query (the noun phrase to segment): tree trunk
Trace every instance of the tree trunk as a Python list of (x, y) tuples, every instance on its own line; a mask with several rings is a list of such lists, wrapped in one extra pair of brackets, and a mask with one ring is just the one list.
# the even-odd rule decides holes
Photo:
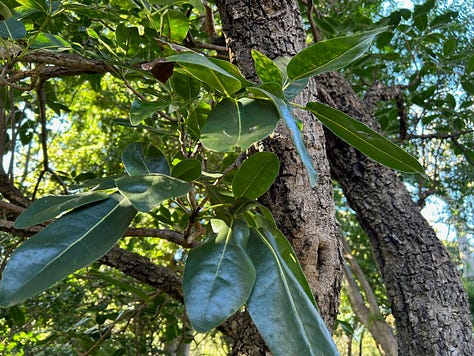
[[(323, 127), (306, 112), (298, 111), (296, 115), (304, 124), (304, 135), (309, 151), (319, 175), (319, 180), (315, 188), (311, 188), (304, 168), (297, 154), (289, 133), (284, 125), (279, 125), (274, 135), (262, 143), (263, 149), (275, 152), (279, 156), (281, 168), (279, 176), (270, 191), (261, 201), (271, 209), (279, 227), (292, 243), (317, 301), (323, 318), (331, 331), (337, 315), (341, 280), (342, 247), (340, 246), (338, 225), (335, 216), (335, 209), (328, 161), (326, 156)], [(233, 61), (247, 78), (257, 80), (250, 51), (255, 48), (272, 59), (281, 56), (295, 54), (304, 48), (306, 39), (297, 2), (288, 0), (275, 0), (265, 1), (249, 0), (229, 1), (222, 0), (217, 2), (228, 47)], [(310, 101), (315, 90), (313, 80), (301, 96), (300, 102)]]
[[(370, 160), (327, 131), (327, 144), (332, 174), (341, 184), (351, 208), (355, 210), (360, 223), (369, 236), (377, 262), (384, 280), (396, 322), (399, 345), (400, 355), (474, 355), (467, 297), (462, 286), (459, 275), (442, 243), (438, 239), (434, 231), (421, 214), (406, 188), (394, 172)], [(376, 129), (379, 125), (370, 114), (370, 109), (355, 94), (348, 83), (336, 73), (328, 73), (318, 77), (318, 100), (340, 110)]]

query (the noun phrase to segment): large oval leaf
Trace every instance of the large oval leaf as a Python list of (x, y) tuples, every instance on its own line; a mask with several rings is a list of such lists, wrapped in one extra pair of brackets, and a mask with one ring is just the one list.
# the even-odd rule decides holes
[(274, 239), (278, 247), (279, 254), (285, 262), (294, 276), (300, 284), (313, 304), (317, 306), (316, 302), (312, 293), (311, 289), (305, 276), (295, 252), (292, 246), (283, 234), (278, 228), (269, 209), (261, 205), (251, 214), (256, 226), (263, 235), (269, 235), (268, 239)]
[(234, 221), (230, 228), (221, 220), (211, 220), (212, 227), (217, 236), (211, 239), (202, 245), (190, 251), (184, 271), (183, 282), (184, 299), (188, 315), (192, 325), (198, 332), (206, 332), (216, 327), (237, 311), (245, 302), (249, 296), (255, 281), (255, 269), (245, 250), (245, 246), (248, 240), (249, 230), (247, 224), (241, 220)]
[(181, 11), (175, 10), (168, 10), (162, 15), (161, 32), (162, 36), (166, 36), (169, 40), (174, 42), (179, 43), (183, 41), (187, 34), (189, 29), (189, 20), (187, 16)]
[(244, 151), (254, 143), (265, 138), (272, 133), (279, 119), (278, 112), (272, 104), (262, 100), (256, 100), (245, 98), (240, 99), (237, 101), (230, 98), (224, 98), (211, 112), (208, 117), (206, 124), (202, 127), (200, 139), (203, 145), (210, 150), (221, 152), (228, 152), (232, 151), (237, 147)]
[(121, 178), (116, 181), (116, 184), (122, 194), (127, 197), (138, 211), (147, 212), (159, 205), (164, 201), (168, 199), (184, 195), (190, 191), (191, 187), (190, 183), (165, 175), (157, 174), (151, 174), (147, 175), (126, 177)]
[(163, 153), (155, 147), (151, 145), (139, 142), (132, 143), (127, 146), (122, 155), (122, 161), (128, 174), (131, 176), (143, 175), (153, 173), (159, 173), (169, 175), (170, 171), (169, 165)]
[(24, 211), (19, 215), (14, 224), (15, 228), (24, 228), (44, 222), (52, 219), (69, 210), (95, 202), (102, 200), (107, 199), (109, 195), (103, 192), (89, 192), (72, 195), (54, 196), (49, 196), (43, 197), (35, 201)]
[(321, 122), (337, 136), (370, 158), (388, 167), (407, 173), (418, 173), (425, 175), (424, 170), (420, 163), (411, 155), (383, 136), (370, 128), (361, 122), (352, 118), (344, 113), (320, 103), (310, 102), (306, 106)]
[(48, 288), (64, 277), (101, 257), (117, 242), (129, 225), (136, 212), (128, 200), (124, 198), (119, 194), (114, 194), (106, 200), (77, 209), (61, 217), (40, 232), (30, 238), (18, 247), (11, 255), (5, 267), (0, 284), (0, 306), (5, 307), (16, 304)]
[(282, 85), (283, 83), (283, 78), (282, 73), (279, 68), (272, 60), (262, 53), (258, 51), (253, 49), (251, 52), (252, 57), (254, 61), (257, 74), (263, 83), (273, 82)]
[(231, 95), (241, 89), (242, 85), (240, 80), (224, 69), (210, 60), (199, 54), (190, 52), (186, 52), (167, 57), (166, 60), (170, 62), (178, 62), (184, 72), (201, 81), (207, 84), (213, 88), (227, 95)]
[(274, 153), (268, 152), (259, 152), (254, 154), (243, 162), (243, 163), (236, 173), (232, 183), (232, 190), (235, 197), (244, 197), (251, 200), (256, 199), (266, 192), (273, 183), (279, 171), (279, 162), (278, 158)]
[(192, 181), (199, 178), (201, 174), (201, 161), (197, 159), (185, 159), (176, 164), (172, 169), (171, 176), (183, 180), (188, 181)]
[(9, 17), (9, 18), (0, 22), (0, 37), (5, 39), (18, 40), (24, 38), (26, 35), (26, 29), (24, 24), (13, 17)]
[[(276, 243), (272, 238), (252, 229), (248, 244), (248, 252), (255, 266), (256, 272), (256, 279), (254, 287), (247, 303), (249, 313), (263, 338), (273, 355), (277, 356), (298, 355), (338, 355), (338, 351), (324, 322), (315, 306), (308, 297), (300, 284), (295, 278), (280, 255)], [(287, 342), (282, 342), (283, 335)]]
[(342, 68), (359, 58), (367, 51), (377, 34), (387, 29), (385, 28), (375, 30), (362, 33), (356, 35), (329, 39), (324, 41), (318, 42), (306, 48), (293, 57), (288, 64), (287, 71), (288, 76), (293, 80), (310, 77), (319, 74)]

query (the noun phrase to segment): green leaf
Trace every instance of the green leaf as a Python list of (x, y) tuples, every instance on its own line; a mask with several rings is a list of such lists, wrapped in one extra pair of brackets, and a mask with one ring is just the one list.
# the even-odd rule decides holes
[(255, 269), (245, 250), (249, 234), (249, 229), (246, 223), (240, 220), (233, 221), (230, 227), (221, 220), (211, 220), (212, 230), (217, 236), (211, 238), (200, 246), (191, 250), (187, 259), (183, 279), (183, 287), (184, 299), (188, 315), (192, 325), (199, 332), (206, 332), (216, 327), (241, 308), (251, 293), (255, 280)]
[(186, 15), (182, 12), (177, 10), (167, 10), (163, 16), (162, 23), (161, 34), (166, 37), (173, 42), (180, 43), (186, 38), (189, 28), (189, 20)]
[(161, 174), (150, 174), (148, 175), (125, 177), (121, 178), (116, 181), (116, 184), (120, 192), (129, 199), (137, 210), (143, 212), (148, 212), (166, 200), (184, 195), (189, 192), (191, 188), (191, 184), (169, 176)]
[(425, 15), (431, 10), (433, 9), (436, 4), (435, 0), (427, 0), (426, 2), (420, 5), (416, 5), (414, 8), (413, 15), (414, 18)]
[(207, 120), (208, 116), (211, 111), (211, 107), (206, 103), (201, 101), (196, 107), (189, 110), (188, 115), (186, 119), (186, 123), (185, 127), (187, 132), (196, 140), (200, 138), (201, 130)]
[(16, 306), (13, 306), (8, 309), (8, 315), (17, 326), (21, 327), (25, 324), (26, 320), (25, 316), (23, 312), (20, 308)]
[(169, 106), (169, 103), (164, 101), (146, 102), (136, 99), (135, 98), (131, 105), (129, 114), (130, 122), (133, 126), (137, 126), (144, 120), (152, 116), (158, 111), (163, 109)]
[(377, 34), (384, 31), (384, 28), (358, 34), (351, 36), (335, 38), (318, 42), (306, 48), (293, 57), (288, 64), (287, 71), (289, 77), (293, 80), (309, 77), (319, 74), (339, 69), (346, 66), (362, 56), (367, 51)]
[(282, 84), (282, 74), (280, 70), (276, 64), (269, 58), (262, 53), (256, 50), (252, 50), (251, 54), (255, 64), (255, 69), (258, 75), (262, 82), (262, 83), (273, 82), (280, 84)]
[(288, 78), (287, 71), (287, 66), (292, 57), (284, 56), (283, 57), (279, 57), (274, 60), (274, 62), (280, 70), (283, 76), (283, 83), (284, 95), (287, 100), (291, 100), (292, 99), (303, 90), (305, 89), (309, 81), (309, 78), (303, 78), (293, 81)]
[(18, 303), (48, 288), (64, 277), (98, 259), (112, 248), (125, 231), (136, 212), (128, 200), (117, 194), (113, 194), (106, 200), (77, 209), (63, 216), (23, 243), (12, 253), (5, 267), (0, 284), (0, 306), (7, 307)]
[(159, 149), (152, 145), (139, 142), (132, 143), (127, 146), (122, 155), (122, 161), (128, 174), (131, 176), (139, 176), (152, 173), (160, 173), (166, 175), (170, 175), (170, 168), (165, 156)]
[(469, 94), (474, 96), (474, 79), (467, 76), (463, 76), (461, 80), (461, 84), (464, 90)]
[(251, 200), (256, 199), (265, 193), (273, 183), (279, 171), (279, 161), (277, 155), (271, 152), (258, 152), (245, 160), (235, 175), (232, 184), (232, 190), (235, 197), (244, 197)]
[(192, 181), (199, 178), (201, 174), (201, 161), (197, 159), (186, 159), (181, 161), (172, 168), (171, 175), (176, 178), (187, 181)]
[(245, 88), (249, 86), (254, 85), (244, 77), (237, 66), (233, 64), (228, 61), (210, 57), (210, 58), (207, 59), (209, 60), (230, 74), (235, 78), (239, 80), (241, 84), (241, 89)]
[(68, 49), (72, 48), (71, 44), (60, 36), (46, 33), (41, 33), (36, 36), (31, 44), (31, 48), (36, 49)]
[(40, 0), (17, 0), (18, 3), (28, 8), (46, 11), (47, 13), (48, 7), (46, 4), (46, 1)]
[(364, 124), (337, 110), (329, 107), (320, 103), (310, 102), (306, 106), (321, 122), (337, 136), (370, 158), (388, 167), (407, 173), (418, 173), (425, 175), (424, 170), (420, 163), (412, 156), (387, 139)]
[(263, 95), (271, 99), (276, 107), (280, 115), (284, 120), (290, 130), (295, 147), (306, 169), (311, 187), (314, 187), (318, 178), (318, 174), (314, 166), (311, 158), (307, 150), (300, 130), (298, 126), (298, 123), (291, 113), (291, 109), (285, 101), (279, 97), (261, 88), (255, 87), (246, 89), (252, 93)]
[(244, 197), (240, 197), (236, 199), (235, 200), (228, 209), (228, 213), (232, 216), (237, 216), (242, 214), (250, 210), (262, 206), (254, 199), (250, 200)]
[(198, 95), (201, 87), (201, 83), (194, 78), (184, 75), (180, 73), (175, 73), (171, 76), (170, 83), (172, 88), (174, 93), (175, 93), (181, 97), (186, 100), (195, 99)]
[(458, 17), (458, 12), (456, 11), (449, 11), (445, 13), (435, 17), (431, 22), (430, 25), (431, 29), (444, 26), (449, 24)]
[(308, 297), (317, 308), (317, 305), (307, 280), (305, 276), (295, 252), (292, 246), (283, 234), (278, 228), (269, 209), (261, 205), (257, 209), (263, 213), (255, 213), (251, 215), (260, 231), (265, 235), (269, 235), (269, 238), (273, 239), (276, 241), (280, 255), (287, 265), (306, 293)]
[(205, 10), (202, 0), (154, 0), (153, 3), (159, 5), (165, 6), (166, 5), (171, 6), (175, 6), (185, 4), (190, 4), (199, 11), (199, 13), (203, 14)]
[(14, 227), (21, 229), (50, 220), (69, 210), (73, 209), (108, 198), (108, 194), (101, 192), (87, 192), (73, 195), (53, 196), (46, 196), (34, 201), (28, 208), (19, 215), (15, 222)]
[[(317, 309), (289, 269), (279, 252), (275, 242), (270, 235), (265, 235), (252, 228), (248, 244), (248, 253), (254, 264), (256, 271), (256, 279), (254, 287), (247, 303), (248, 311), (269, 349), (275, 356), (284, 355), (338, 355), (337, 349), (326, 326)], [(289, 342), (282, 342), (282, 335)]]
[(115, 36), (118, 46), (124, 50), (126, 55), (133, 55), (138, 51), (141, 41), (138, 29), (137, 27), (127, 27), (120, 23), (115, 30)]
[(0, 37), (5, 39), (18, 40), (24, 38), (26, 35), (26, 29), (24, 24), (13, 17), (9, 17), (9, 18), (0, 22)]
[(241, 89), (242, 85), (240, 80), (209, 59), (199, 54), (190, 52), (186, 52), (166, 57), (167, 62), (175, 62), (179, 63), (183, 71), (193, 77), (207, 84), (211, 87), (227, 95), (231, 95)]
[(224, 98), (211, 112), (208, 117), (206, 124), (202, 127), (200, 139), (203, 145), (208, 149), (219, 152), (228, 152), (232, 151), (237, 147), (245, 150), (254, 143), (265, 138), (272, 133), (279, 119), (279, 116), (273, 105), (265, 101), (245, 98), (237, 100), (229, 98)]

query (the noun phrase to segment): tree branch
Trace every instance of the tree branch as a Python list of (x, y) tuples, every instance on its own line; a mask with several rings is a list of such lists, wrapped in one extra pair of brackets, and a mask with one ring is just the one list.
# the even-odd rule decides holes
[(386, 86), (382, 83), (375, 81), (369, 91), (366, 94), (364, 98), (364, 102), (371, 111), (371, 115), (374, 112), (378, 102), (381, 100), (386, 101), (395, 100), (397, 105), (398, 111), (398, 115), (400, 123), (399, 126), (399, 141), (402, 142), (407, 138), (407, 133), (408, 129), (407, 118), (403, 94), (400, 86)]
[(122, 249), (118, 247), (114, 247), (104, 256), (98, 260), (101, 263), (119, 270), (125, 274), (160, 290), (166, 293), (178, 301), (183, 302), (183, 293), (181, 287), (181, 277), (174, 271), (168, 268), (162, 266), (158, 266), (149, 259), (136, 253)]
[[(371, 333), (374, 338), (386, 355), (398, 355), (398, 345), (391, 327), (387, 324), (382, 315), (376, 300), (375, 294), (358, 263), (350, 251), (350, 247), (345, 239), (342, 239), (344, 250), (344, 257), (350, 268), (345, 263), (343, 270), (344, 276), (346, 283), (346, 289), (350, 304), (353, 310), (356, 315), (364, 325)], [(359, 281), (367, 300), (368, 306), (366, 305), (360, 289), (355, 280), (353, 273)]]

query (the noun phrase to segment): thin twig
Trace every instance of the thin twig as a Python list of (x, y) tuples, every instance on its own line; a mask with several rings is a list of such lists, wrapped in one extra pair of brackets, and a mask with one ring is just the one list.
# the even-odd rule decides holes
[(306, 3), (307, 9), (307, 17), (310, 24), (312, 35), (313, 33), (314, 41), (318, 42), (322, 41), (322, 35), (314, 20), (313, 15), (313, 11), (318, 15), (316, 11), (315, 12), (316, 9), (314, 5), (313, 0), (308, 0), (303, 3)]
[(10, 104), (10, 111), (9, 115), (11, 124), (10, 127), (11, 131), (10, 144), (9, 142), (11, 156), (8, 171), (9, 182), (14, 182), (14, 173), (13, 173), (15, 153), (16, 134), (15, 111), (15, 103), (13, 89), (10, 88), (8, 93)]
[(37, 84), (36, 88), (38, 100), (39, 114), (38, 112), (41, 129), (41, 142), (43, 157), (43, 169), (38, 180), (33, 193), (33, 200), (38, 190), (40, 181), (44, 176), (46, 172), (50, 173), (53, 177), (63, 189), (65, 194), (69, 194), (67, 186), (64, 182), (59, 175), (52, 170), (49, 165), (48, 144), (48, 132), (47, 128), (46, 107), (46, 97), (44, 87), (46, 80), (43, 78), (39, 78)]

